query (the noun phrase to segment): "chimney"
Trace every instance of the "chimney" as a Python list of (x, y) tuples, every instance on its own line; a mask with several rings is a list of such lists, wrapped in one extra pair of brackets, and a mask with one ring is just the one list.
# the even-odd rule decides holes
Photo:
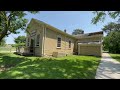
[(66, 29), (64, 31), (66, 34)]

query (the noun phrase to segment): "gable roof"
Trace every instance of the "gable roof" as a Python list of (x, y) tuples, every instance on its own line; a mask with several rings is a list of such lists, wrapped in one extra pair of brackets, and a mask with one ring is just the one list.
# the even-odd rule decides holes
[(41, 24), (52, 30), (64, 35), (65, 35), (72, 38), (77, 39), (75, 37), (67, 33), (63, 32), (63, 31), (52, 26), (42, 21), (32, 18), (31, 21), (34, 20), (36, 23)]
[(83, 38), (87, 37), (86, 38), (92, 37), (96, 36), (94, 37), (102, 37), (103, 35), (103, 31), (95, 32), (82, 34), (76, 35), (71, 35), (67, 33), (62, 31), (62, 30), (56, 28), (42, 21), (32, 18), (29, 24), (33, 21), (34, 21), (39, 24), (42, 25), (43, 25), (50, 29), (51, 30), (52, 30), (59, 33), (67, 36), (75, 39)]

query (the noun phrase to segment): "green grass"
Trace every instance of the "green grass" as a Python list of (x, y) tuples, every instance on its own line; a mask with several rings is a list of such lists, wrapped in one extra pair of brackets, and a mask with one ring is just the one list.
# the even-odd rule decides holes
[(110, 54), (110, 56), (120, 62), (120, 54)]
[(0, 47), (0, 52), (5, 52), (16, 51), (16, 48), (14, 47), (8, 48), (10, 47)]
[(4, 71), (0, 72), (0, 78), (3, 79), (93, 79), (95, 78), (96, 70), (100, 61), (100, 57), (86, 56), (77, 56), (73, 55), (59, 58), (49, 58), (31, 57), (26, 57), (17, 55), (10, 53), (0, 53), (0, 66), (3, 66), (7, 69)]

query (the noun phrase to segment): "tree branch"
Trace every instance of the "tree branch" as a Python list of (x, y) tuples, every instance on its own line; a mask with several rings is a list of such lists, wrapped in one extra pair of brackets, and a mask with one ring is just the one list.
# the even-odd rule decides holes
[(3, 14), (5, 21), (5, 25), (3, 29), (5, 30), (2, 30), (0, 37), (0, 42), (4, 36), (5, 38), (6, 33), (7, 35), (8, 29), (8, 19), (6, 14), (5, 11), (0, 12)]

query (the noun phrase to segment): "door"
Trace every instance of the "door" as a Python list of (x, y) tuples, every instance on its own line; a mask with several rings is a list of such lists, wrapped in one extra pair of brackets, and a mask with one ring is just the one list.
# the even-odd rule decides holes
[(34, 54), (34, 41), (35, 40), (31, 39), (30, 49), (30, 53)]

